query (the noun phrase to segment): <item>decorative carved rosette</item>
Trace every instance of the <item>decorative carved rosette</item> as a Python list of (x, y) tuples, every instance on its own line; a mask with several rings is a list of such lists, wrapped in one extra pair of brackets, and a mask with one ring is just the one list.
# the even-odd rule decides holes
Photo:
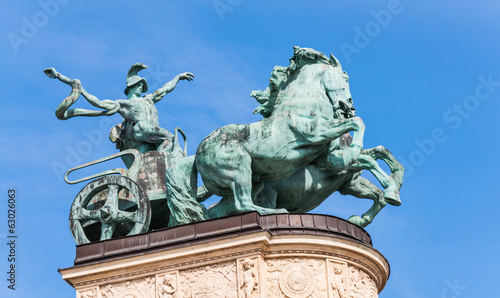
[(286, 296), (291, 298), (308, 297), (314, 290), (314, 278), (310, 270), (305, 266), (300, 264), (296, 265), (290, 264), (284, 269), (279, 278), (279, 284), (280, 288)]
[(267, 268), (266, 277), (266, 293), (268, 297), (287, 297), (291, 298), (316, 297), (327, 297), (325, 261), (320, 259), (310, 258), (273, 258), (266, 261)]

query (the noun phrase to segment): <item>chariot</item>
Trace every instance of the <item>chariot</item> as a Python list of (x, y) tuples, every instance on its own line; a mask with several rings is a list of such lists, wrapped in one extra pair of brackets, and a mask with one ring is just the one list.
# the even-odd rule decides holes
[[(73, 237), (78, 244), (82, 244), (143, 233), (155, 229), (166, 227), (169, 221), (169, 211), (167, 203), (166, 171), (173, 155), (160, 151), (150, 151), (143, 153), (135, 149), (127, 149), (115, 154), (72, 168), (66, 173), (64, 178), (67, 183), (74, 184), (94, 179), (84, 187), (77, 195), (72, 204), (69, 219), (70, 227)], [(129, 169), (117, 168), (105, 171), (75, 180), (69, 180), (68, 175), (75, 171), (120, 157), (133, 157), (133, 161)], [(187, 157), (187, 143), (185, 135), (180, 129), (176, 128), (174, 142), (182, 155)], [(184, 150), (180, 149), (177, 140), (177, 130), (184, 137)]]

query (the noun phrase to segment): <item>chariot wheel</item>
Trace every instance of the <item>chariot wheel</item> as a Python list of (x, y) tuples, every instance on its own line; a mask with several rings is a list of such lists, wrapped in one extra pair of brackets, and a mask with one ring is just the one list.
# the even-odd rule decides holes
[(135, 182), (128, 178), (116, 175), (107, 175), (91, 182), (84, 187), (77, 195), (71, 207), (69, 221), (71, 232), (78, 245), (82, 244), (100, 241), (122, 236), (133, 235), (146, 232), (148, 230), (151, 218), (151, 209), (149, 200), (144, 190), (138, 186)]

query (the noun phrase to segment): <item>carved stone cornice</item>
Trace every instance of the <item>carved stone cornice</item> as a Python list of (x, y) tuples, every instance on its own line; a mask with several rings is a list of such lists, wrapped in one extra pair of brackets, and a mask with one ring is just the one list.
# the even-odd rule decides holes
[[(230, 237), (211, 237), (210, 241), (200, 241), (186, 245), (173, 246), (167, 248), (149, 250), (139, 249), (134, 252), (79, 264), (73, 267), (60, 270), (63, 278), (75, 288), (79, 294), (96, 292), (101, 297), (121, 297), (121, 293), (134, 296), (129, 297), (147, 297), (153, 291), (162, 291), (164, 297), (195, 297), (200, 293), (211, 293), (215, 295), (228, 292), (235, 293), (240, 297), (265, 297), (269, 291), (280, 291), (278, 297), (303, 297), (300, 295), (327, 297), (345, 297), (349, 293), (368, 293), (377, 295), (384, 287), (389, 277), (390, 269), (387, 260), (370, 245), (357, 240), (323, 233), (316, 233), (288, 227), (280, 230), (258, 229), (234, 234)], [(132, 284), (146, 294), (140, 294), (135, 290), (125, 290)], [(102, 296), (105, 290), (108, 296)]]

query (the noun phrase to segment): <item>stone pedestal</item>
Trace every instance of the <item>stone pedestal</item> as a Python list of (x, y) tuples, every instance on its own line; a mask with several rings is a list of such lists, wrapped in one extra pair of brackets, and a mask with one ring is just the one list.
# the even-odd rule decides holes
[(215, 297), (219, 298), (228, 297), (327, 297), (344, 298), (377, 297), (386, 284), (390, 271), (388, 262), (372, 245), (370, 237), (364, 230), (341, 219), (331, 216), (307, 214), (286, 214), (261, 216), (254, 212), (209, 221), (180, 226), (139, 235), (78, 246), (74, 267), (59, 270), (63, 278), (77, 290), (77, 297)]

